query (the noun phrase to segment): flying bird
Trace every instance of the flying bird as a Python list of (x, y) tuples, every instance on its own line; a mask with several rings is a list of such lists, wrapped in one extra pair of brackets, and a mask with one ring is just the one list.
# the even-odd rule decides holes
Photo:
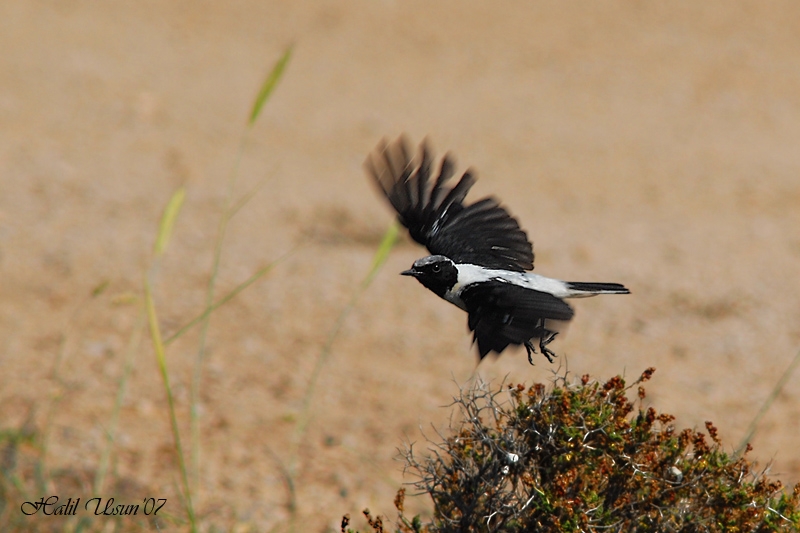
[(515, 218), (493, 197), (487, 197), (470, 204), (464, 200), (476, 180), (472, 171), (467, 170), (453, 187), (446, 184), (454, 175), (454, 160), (447, 154), (439, 163), (434, 180), (433, 158), (425, 142), (420, 146), (418, 160), (412, 158), (403, 136), (390, 144), (382, 141), (365, 162), (366, 170), (397, 213), (399, 222), (407, 228), (411, 237), (428, 249), (431, 254), (414, 262), (411, 268), (400, 274), (413, 277), (429, 290), (468, 313), (468, 326), (478, 347), (480, 361), (491, 352), (499, 354), (510, 345), (525, 347), (531, 364), (537, 340), (539, 350), (551, 362), (556, 354), (547, 347), (556, 336), (556, 321), (570, 321), (575, 312), (563, 299), (586, 297), (602, 294), (629, 294), (629, 289), (618, 283), (567, 282), (533, 273), (533, 246)]

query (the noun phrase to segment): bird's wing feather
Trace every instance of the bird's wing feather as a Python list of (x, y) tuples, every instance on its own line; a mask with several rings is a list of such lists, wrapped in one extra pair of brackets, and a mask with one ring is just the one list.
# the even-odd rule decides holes
[(533, 250), (530, 242), (516, 220), (493, 198), (489, 197), (468, 205), (464, 204), (466, 196), (476, 179), (468, 170), (451, 189), (445, 183), (454, 175), (454, 165), (448, 156), (443, 157), (436, 180), (432, 181), (432, 159), (425, 142), (421, 145), (418, 165), (411, 157), (404, 137), (390, 144), (381, 142), (365, 163), (367, 170), (398, 214), (399, 221), (408, 229), (413, 240), (427, 247), (432, 254), (444, 255), (458, 263), (472, 263), (489, 268), (522, 271), (533, 270)]
[(466, 306), (469, 315), (468, 322), (469, 329), (474, 332), (474, 339), (477, 343), (481, 359), (492, 351), (500, 354), (509, 344), (520, 345), (533, 338), (538, 338), (543, 334), (542, 321), (546, 319), (568, 321), (573, 317), (574, 313), (571, 307), (564, 301), (548, 293), (530, 289), (499, 280), (490, 280), (466, 286), (460, 295)]

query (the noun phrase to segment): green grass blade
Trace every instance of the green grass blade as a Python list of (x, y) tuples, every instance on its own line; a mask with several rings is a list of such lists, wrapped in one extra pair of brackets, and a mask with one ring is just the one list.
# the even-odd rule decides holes
[(171, 237), (175, 222), (185, 199), (186, 191), (185, 187), (181, 186), (171, 197), (162, 215), (154, 247), (155, 255), (162, 255), (167, 246)]
[(169, 376), (166, 364), (165, 348), (163, 343), (149, 280), (145, 277), (144, 287), (145, 291), (145, 307), (152, 340), (160, 372), (163, 379), (168, 402), (168, 406), (177, 457), (178, 458), (182, 481), (184, 487), (187, 512), (192, 532), (197, 531), (197, 525), (192, 504), (191, 493), (188, 479), (188, 475), (180, 439), (180, 435), (173, 396), (169, 381)]
[(291, 44), (285, 51), (281, 58), (277, 61), (273, 68), (267, 77), (260, 90), (254, 103), (248, 122), (248, 126), (252, 126), (257, 119), (263, 107), (281, 78), (287, 64), (291, 56), (293, 47)]
[(95, 298), (101, 295), (110, 285), (110, 280), (104, 280), (93, 289), (91, 293), (91, 298)]
[(380, 269), (387, 259), (391, 251), (397, 242), (400, 228), (398, 222), (394, 221), (387, 230), (374, 256), (371, 268), (367, 276), (362, 282), (361, 286), (362, 290), (368, 287)]

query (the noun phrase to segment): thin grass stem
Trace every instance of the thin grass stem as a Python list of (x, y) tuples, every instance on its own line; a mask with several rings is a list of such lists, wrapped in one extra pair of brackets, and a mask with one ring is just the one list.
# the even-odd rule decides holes
[(164, 340), (165, 346), (170, 344), (187, 332), (202, 321), (209, 315), (217, 309), (231, 300), (249, 286), (269, 272), (275, 267), (297, 251), (303, 245), (301, 244), (290, 250), (271, 263), (263, 267), (257, 271), (246, 280), (241, 283), (219, 300), (210, 306), (206, 307), (206, 309)]
[(192, 503), (192, 497), (184, 455), (182, 449), (174, 399), (170, 385), (164, 346), (161, 335), (150, 282), (146, 275), (144, 282), (145, 294), (145, 307), (152, 340), (160, 372), (163, 380), (168, 403), (168, 407), (177, 457), (183, 486), (184, 498), (191, 529), (193, 533), (197, 531), (197, 524)]
[[(206, 313), (201, 320), (200, 336), (198, 346), (198, 350), (193, 372), (190, 395), (190, 419), (192, 478), (194, 487), (197, 488), (199, 483), (200, 457), (199, 442), (200, 442), (199, 411), (198, 412), (202, 370), (206, 355), (207, 335), (210, 322), (210, 313)], [(245, 137), (243, 136), (240, 141), (232, 175), (228, 181), (226, 197), (217, 232), (214, 249), (212, 267), (206, 291), (206, 308), (210, 308), (213, 304), (216, 282), (219, 272), (224, 238), (230, 218), (230, 208), (245, 144)]]
[[(227, 191), (215, 242), (212, 268), (206, 291), (206, 308), (209, 312), (204, 312), (199, 320), (201, 326), (198, 350), (193, 372), (190, 395), (190, 422), (192, 474), (193, 484), (196, 488), (199, 483), (200, 459), (200, 445), (199, 400), (203, 366), (207, 353), (207, 337), (221, 260), (223, 243), (229, 222), (242, 206), (248, 202), (260, 188), (260, 186), (236, 203), (232, 202), (241, 164), (249, 133), (252, 129), (262, 109), (280, 80), (291, 56), (292, 47), (290, 45), (275, 64), (256, 97), (245, 131), (241, 136), (233, 169), (227, 185)], [(253, 281), (267, 272), (269, 268), (261, 269)]]
[(350, 313), (355, 307), (362, 294), (369, 286), (385, 262), (399, 235), (399, 225), (394, 221), (387, 230), (376, 252), (369, 272), (354, 291), (346, 306), (342, 309), (329, 333), (326, 341), (318, 355), (303, 398), (301, 413), (295, 428), (294, 441), (296, 447), (305, 435), (310, 418), (310, 407), (320, 373), (330, 356), (332, 347)]
[(784, 387), (791, 377), (800, 362), (800, 351), (799, 349), (790, 364), (781, 376), (769, 395), (765, 400), (760, 409), (748, 427), (743, 438), (734, 453), (734, 458), (739, 458), (742, 454), (753, 437), (761, 420), (769, 410), (774, 401), (780, 394)]
[(120, 377), (110, 423), (106, 433), (107, 443), (101, 455), (94, 482), (94, 494), (99, 496), (102, 492), (105, 479), (117, 433), (119, 418), (127, 388), (127, 384), (134, 365), (134, 358), (140, 344), (147, 311), (142, 307), (139, 312), (132, 332), (126, 346), (122, 373)]

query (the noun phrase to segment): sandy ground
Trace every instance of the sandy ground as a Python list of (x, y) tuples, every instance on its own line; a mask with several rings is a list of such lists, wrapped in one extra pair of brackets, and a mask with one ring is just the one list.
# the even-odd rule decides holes
[[(126, 352), (141, 306), (141, 288), (161, 210), (179, 184), (189, 191), (171, 243), (155, 275), (155, 297), (163, 331), (168, 335), (203, 309), (220, 215), (253, 98), (270, 67), (291, 42), (295, 50), (285, 76), (244, 144), (235, 196), (265, 184), (229, 224), (217, 283), (219, 296), (300, 243), (306, 245), (212, 316), (202, 377), (200, 472), (195, 504), (205, 527), (253, 524), (261, 531), (289, 524), (288, 494), (280, 468), (294, 468), (298, 518), (304, 532), (337, 528), (341, 514), (367, 508), (393, 516), (392, 499), (403, 478), (395, 448), (447, 424), (449, 400), (477, 367), (462, 312), (439, 300), (412, 280), (396, 275), (425, 251), (406, 241), (398, 247), (342, 326), (313, 393), (310, 424), (297, 450), (291, 445), (314, 364), (337, 317), (366, 273), (391, 214), (364, 176), (361, 163), (379, 139), (403, 133), (455, 154), (462, 169), (472, 165), (480, 177), (471, 198), (493, 193), (503, 200), (535, 242), (537, 272), (570, 280), (623, 282), (634, 294), (578, 301), (569, 334), (552, 345), (573, 374), (636, 376), (649, 365), (657, 368), (647, 399), (687, 428), (713, 420), (732, 449), (800, 347), (800, 8), (795, 2), (614, 3), (506, 2), (500, 11), (483, 2), (147, 2), (11, 1), (0, 2), (0, 412), (0, 428), (34, 427), (48, 437), (47, 465), (92, 477), (104, 446)], [(169, 498), (170, 512), (181, 514), (166, 397), (151, 345), (146, 339), (138, 346), (123, 404), (112, 466), (136, 501), (146, 496)], [(800, 480), (800, 390), (794, 377), (759, 426), (753, 456), (787, 485)], [(168, 347), (168, 360), (184, 441), (188, 443), (189, 390), (199, 339), (196, 329)], [(532, 368), (521, 351), (478, 366), (486, 380), (548, 381), (553, 367), (540, 358)], [(89, 494), (86, 483), (63, 497)], [(422, 498), (408, 506), (424, 511)]]

